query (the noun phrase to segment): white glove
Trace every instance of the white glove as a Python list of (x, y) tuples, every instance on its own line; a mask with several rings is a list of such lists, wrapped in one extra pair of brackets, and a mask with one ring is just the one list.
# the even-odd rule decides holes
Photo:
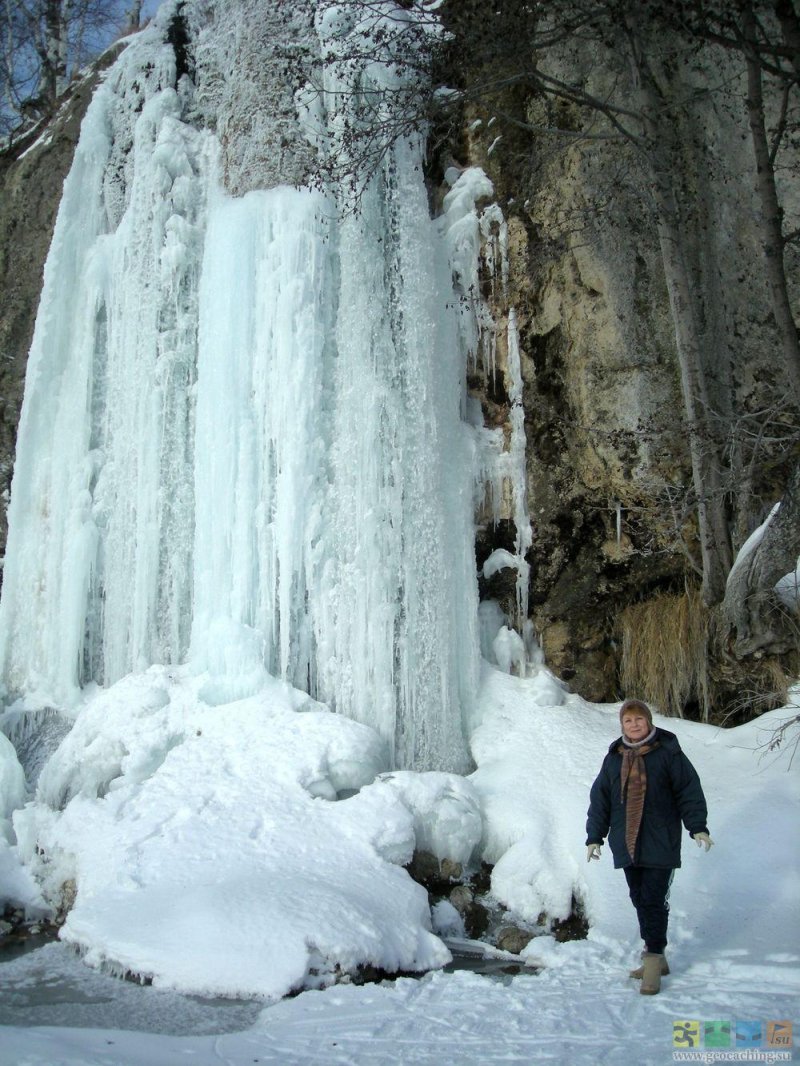
[(587, 863), (593, 859), (599, 860), (601, 856), (601, 845), (599, 844), (593, 843), (588, 845), (586, 850), (587, 856)]
[(694, 839), (698, 847), (704, 848), (706, 852), (709, 851), (714, 842), (710, 837), (708, 833), (702, 832), (694, 833)]

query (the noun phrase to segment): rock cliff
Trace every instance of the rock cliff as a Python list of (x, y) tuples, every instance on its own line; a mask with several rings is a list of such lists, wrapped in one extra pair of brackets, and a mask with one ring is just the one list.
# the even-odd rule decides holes
[[(659, 239), (648, 146), (636, 133), (642, 105), (621, 49), (587, 32), (552, 46), (537, 60), (531, 45), (532, 17), (515, 4), (495, 4), (495, 27), (470, 4), (447, 10), (458, 47), (447, 75), (467, 100), (457, 122), (444, 115), (441, 136), (452, 159), (485, 168), (509, 225), (509, 283), (506, 298), (493, 301), (496, 320), (516, 308), (524, 389), (528, 506), (533, 528), (530, 561), (530, 614), (549, 664), (587, 699), (612, 700), (633, 688), (672, 713), (724, 718), (767, 707), (798, 668), (796, 652), (734, 659), (722, 609), (703, 603), (701, 546), (675, 322)], [(734, 555), (780, 497), (798, 453), (798, 416), (765, 281), (764, 247), (747, 110), (747, 87), (741, 55), (703, 44), (688, 48), (674, 37), (669, 50), (673, 61), (660, 66), (664, 42), (652, 42), (673, 147), (669, 180), (678, 195), (684, 254), (693, 286), (710, 425), (701, 448), (723, 454), (717, 495)], [(787, 232), (797, 221), (796, 144), (783, 145), (783, 180), (777, 176)], [(488, 422), (501, 423), (510, 410), (499, 359), (499, 381), (473, 383)], [(513, 590), (498, 577), (482, 591), (511, 609)], [(786, 245), (790, 297), (798, 308), (797, 251)], [(509, 542), (509, 529), (487, 526), (479, 545)], [(625, 126), (623, 134), (601, 109), (610, 101)], [(776, 96), (767, 105), (769, 125), (780, 105)], [(797, 647), (797, 621), (789, 619), (790, 643)]]

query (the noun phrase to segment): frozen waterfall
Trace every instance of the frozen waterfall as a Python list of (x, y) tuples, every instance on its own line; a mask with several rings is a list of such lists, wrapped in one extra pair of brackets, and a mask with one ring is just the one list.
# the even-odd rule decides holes
[(421, 171), (421, 141), (401, 141), (386, 157), (366, 189), (358, 211), (342, 216), (330, 193), (282, 186), (233, 197), (224, 191), (216, 135), (196, 118), (189, 79), (176, 80), (174, 55), (157, 21), (119, 59), (90, 105), (58, 215), (30, 357), (9, 515), (9, 536), (0, 613), (0, 659), (7, 696), (73, 707), (87, 683), (108, 684), (154, 663), (188, 662), (205, 677), (204, 698), (212, 705), (248, 696), (274, 673), (381, 733), (397, 766), (465, 771), (470, 763), (465, 740), (479, 662), (473, 516), (476, 453), (474, 431), (464, 420), (465, 349), (443, 229), (430, 219)]

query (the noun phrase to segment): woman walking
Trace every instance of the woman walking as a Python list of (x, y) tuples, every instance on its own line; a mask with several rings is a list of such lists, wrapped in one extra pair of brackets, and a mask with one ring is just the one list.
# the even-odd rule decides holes
[(644, 944), (641, 967), (630, 974), (641, 980), (640, 993), (653, 995), (660, 991), (661, 977), (670, 972), (665, 957), (669, 909), (668, 895), (675, 869), (680, 867), (681, 821), (699, 846), (708, 851), (713, 844), (707, 828), (707, 807), (698, 774), (680, 747), (675, 734), (654, 726), (649, 706), (631, 698), (623, 703), (619, 714), (623, 735), (612, 743), (591, 789), (587, 824), (587, 861), (600, 858), (601, 847), (607, 835), (615, 868), (623, 868)]

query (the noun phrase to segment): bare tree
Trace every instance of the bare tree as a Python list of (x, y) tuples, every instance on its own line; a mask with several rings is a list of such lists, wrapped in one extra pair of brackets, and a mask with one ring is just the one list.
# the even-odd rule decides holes
[(127, 33), (135, 32), (141, 26), (142, 10), (142, 0), (131, 0), (126, 15), (126, 24), (125, 28)]
[[(798, 645), (798, 620), (775, 593), (775, 584), (783, 576), (794, 571), (800, 551), (800, 461), (797, 457), (799, 429), (797, 415), (800, 404), (800, 338), (792, 308), (787, 277), (786, 249), (797, 234), (787, 234), (777, 188), (776, 167), (781, 152), (791, 140), (800, 101), (800, 20), (791, 0), (739, 0), (734, 4), (688, 2), (679, 14), (680, 29), (691, 36), (739, 53), (745, 67), (747, 87), (745, 105), (753, 152), (756, 191), (760, 205), (759, 227), (769, 299), (778, 336), (795, 428), (785, 434), (786, 452), (796, 456), (778, 511), (758, 543), (728, 578), (722, 611), (734, 634), (733, 649), (738, 657), (791, 650)], [(780, 101), (773, 123), (768, 122), (764, 82), (770, 81), (771, 95)]]
[[(45, 116), (53, 111), (76, 73), (93, 56), (99, 53), (126, 25), (126, 15), (123, 0), (0, 0), (0, 73), (2, 96), (0, 111), (0, 127), (6, 132), (13, 130), (20, 122)], [(142, 4), (134, 3), (127, 12), (127, 28), (132, 29), (134, 18), (138, 26)]]
[[(783, 213), (777, 192), (776, 161), (788, 138), (793, 113), (800, 104), (800, 21), (791, 0), (736, 0), (736, 4), (690, 1), (683, 3), (675, 20), (676, 29), (690, 37), (712, 43), (740, 54), (746, 71), (747, 87), (745, 102), (754, 156), (756, 188), (761, 206), (760, 226), (767, 283), (790, 389), (795, 403), (800, 406), (800, 340), (789, 297), (785, 261), (785, 249), (790, 237), (783, 230)], [(771, 130), (767, 118), (764, 87), (765, 78), (772, 82), (773, 94), (780, 97), (778, 116)]]

